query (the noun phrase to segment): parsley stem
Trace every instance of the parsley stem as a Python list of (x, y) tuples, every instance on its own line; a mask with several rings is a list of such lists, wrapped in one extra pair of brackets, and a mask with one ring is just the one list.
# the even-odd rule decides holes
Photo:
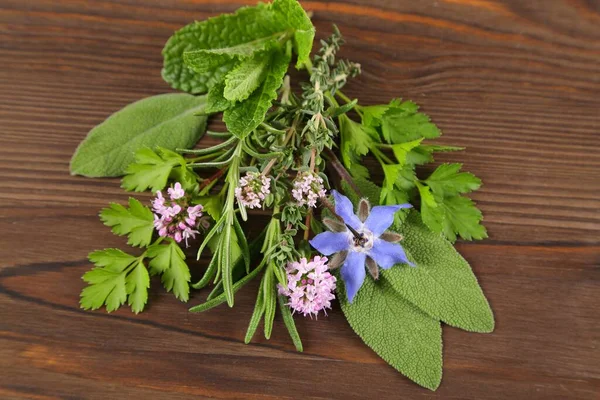
[[(352, 103), (353, 100), (352, 100), (341, 91), (339, 90), (337, 90), (335, 94), (347, 103)], [(359, 115), (362, 119), (363, 115), (363, 114), (361, 110), (360, 111), (360, 107), (357, 103), (353, 108)]]

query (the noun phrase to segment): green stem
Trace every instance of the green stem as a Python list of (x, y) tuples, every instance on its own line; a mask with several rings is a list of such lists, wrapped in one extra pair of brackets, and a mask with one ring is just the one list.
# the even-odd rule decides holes
[(347, 182), (359, 197), (362, 197), (362, 193), (354, 181), (350, 174), (342, 164), (335, 154), (331, 149), (324, 148), (324, 152), (327, 156), (329, 160), (330, 164), (338, 174), (343, 181)]
[[(346, 103), (350, 103), (354, 100), (351, 99), (342, 92), (339, 89), (337, 92), (336, 90), (336, 95), (346, 102)], [(363, 111), (362, 113), (361, 108), (357, 103), (353, 108), (359, 115), (362, 119), (363, 115)]]

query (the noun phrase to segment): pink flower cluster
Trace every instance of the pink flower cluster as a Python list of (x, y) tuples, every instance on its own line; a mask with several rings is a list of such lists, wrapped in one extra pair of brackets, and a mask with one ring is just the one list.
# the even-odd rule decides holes
[(278, 283), (278, 288), (279, 294), (287, 296), (290, 300), (288, 304), (293, 311), (301, 313), (305, 316), (310, 315), (317, 315), (322, 310), (326, 313), (324, 308), (331, 308), (331, 302), (335, 297), (334, 292), (336, 285), (336, 278), (328, 272), (327, 261), (326, 257), (315, 256), (310, 262), (304, 257), (298, 262), (288, 263), (286, 268), (287, 276), (287, 288)]
[(307, 205), (310, 207), (316, 207), (317, 199), (326, 196), (326, 192), (323, 185), (323, 179), (314, 172), (305, 171), (299, 173), (296, 177), (293, 183), (292, 195), (296, 200), (298, 205), (301, 206)]
[(156, 198), (152, 201), (152, 205), (154, 213), (154, 226), (161, 237), (170, 237), (179, 243), (184, 239), (187, 247), (189, 238), (195, 238), (195, 235), (199, 233), (196, 229), (199, 223), (198, 219), (203, 215), (202, 211), (203, 205), (189, 206), (184, 190), (178, 181), (173, 187), (167, 190), (169, 199), (164, 198), (160, 190), (156, 192)]
[(257, 172), (247, 172), (245, 176), (241, 177), (239, 181), (239, 185), (234, 191), (240, 205), (250, 208), (250, 209), (262, 207), (262, 202), (270, 192), (270, 188), (271, 182), (269, 178)]

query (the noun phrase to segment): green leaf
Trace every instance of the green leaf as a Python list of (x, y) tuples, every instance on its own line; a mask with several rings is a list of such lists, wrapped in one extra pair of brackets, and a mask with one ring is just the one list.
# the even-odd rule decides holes
[(126, 278), (126, 289), (128, 296), (128, 303), (131, 307), (132, 311), (137, 314), (143, 310), (148, 298), (148, 289), (150, 286), (150, 281), (148, 272), (143, 263), (141, 259)]
[(429, 117), (423, 113), (417, 112), (418, 108), (414, 102), (406, 101), (392, 106), (383, 114), (381, 127), (383, 136), (388, 143), (403, 143), (417, 140), (422, 138), (431, 139), (439, 137), (442, 134), (435, 124), (431, 123)]
[(397, 370), (421, 386), (434, 390), (440, 385), (442, 374), (442, 344), (441, 327), (439, 321), (432, 318), (401, 297), (391, 286), (387, 279), (373, 280), (368, 275), (352, 304), (348, 303), (347, 298), (342, 285), (338, 285), (338, 297), (344, 314), (353, 329), (370, 348)]
[(277, 46), (281, 33), (275, 33), (273, 35), (229, 47), (196, 50), (190, 51), (186, 51), (183, 55), (184, 62), (187, 67), (199, 74), (205, 74), (209, 73), (214, 69), (226, 65), (231, 64), (232, 60), (244, 60), (253, 56), (258, 52), (265, 52)]
[(207, 97), (207, 103), (205, 111), (207, 113), (214, 113), (221, 112), (233, 106), (234, 102), (227, 100), (224, 96), (225, 82), (219, 82), (210, 88)]
[(173, 291), (176, 297), (183, 302), (187, 302), (189, 298), (189, 283), (191, 278), (189, 268), (185, 262), (185, 255), (176, 242), (172, 241), (165, 245), (154, 245), (148, 248), (147, 256), (153, 259), (149, 262), (149, 266), (153, 274), (162, 274), (161, 279), (163, 285), (167, 291)]
[(261, 84), (265, 79), (271, 57), (269, 53), (260, 53), (250, 60), (241, 63), (227, 74), (225, 79), (224, 98), (230, 101), (242, 101), (247, 99)]
[(295, 0), (274, 0), (270, 7), (277, 16), (279, 21), (294, 31), (294, 47), (298, 56), (296, 66), (298, 69), (310, 64), (310, 54), (312, 47), (315, 34), (315, 29), (310, 19), (300, 4)]
[(298, 331), (297, 331), (293, 317), (289, 307), (286, 303), (287, 297), (282, 296), (278, 296), (278, 301), (280, 309), (284, 323), (293, 342), (297, 351), (302, 353), (303, 347)]
[(421, 199), (421, 216), (423, 221), (428, 227), (432, 231), (436, 233), (440, 233), (443, 227), (444, 215), (443, 209), (439, 206), (429, 187), (421, 184), (417, 180), (416, 182)]
[(244, 340), (245, 344), (250, 343), (259, 324), (265, 311), (265, 307), (263, 295), (263, 287), (262, 283), (259, 287), (257, 298), (253, 312)]
[(425, 182), (436, 196), (451, 196), (476, 190), (481, 186), (481, 180), (471, 173), (465, 172), (459, 172), (462, 166), (460, 163), (455, 163), (451, 164), (441, 164), (425, 181)]
[[(208, 310), (226, 302), (227, 298), (225, 293), (223, 292), (206, 302), (190, 308), (189, 311), (192, 312), (202, 312)], [(249, 273), (238, 280), (233, 284), (233, 288), (234, 294), (240, 289), (246, 284), (258, 275), (263, 268), (264, 263), (260, 265)], [(238, 259), (236, 262), (236, 264), (241, 266), (242, 260)]]
[(192, 23), (175, 32), (167, 42), (162, 52), (164, 59), (162, 73), (163, 79), (173, 87), (193, 94), (204, 93), (216, 83), (222, 81), (226, 73), (230, 70), (234, 63), (230, 62), (218, 68), (199, 74), (190, 69), (185, 65), (183, 55), (186, 51), (225, 48), (242, 44), (276, 33), (278, 27), (273, 24), (273, 18), (268, 6), (264, 4), (259, 4), (254, 7), (242, 7), (233, 14), (225, 14), (202, 21)]
[(161, 190), (167, 186), (167, 181), (175, 166), (179, 165), (186, 166), (185, 159), (177, 153), (160, 147), (155, 150), (148, 148), (139, 149), (135, 154), (135, 163), (130, 164), (125, 171), (127, 175), (123, 177), (121, 187), (129, 191), (143, 192), (149, 188), (154, 192)]
[(223, 207), (223, 201), (221, 196), (217, 194), (209, 196), (204, 196), (197, 198), (195, 202), (203, 206), (203, 212), (205, 212), (210, 216), (216, 221), (220, 220), (221, 214)]
[(102, 210), (100, 214), (100, 218), (104, 224), (112, 228), (112, 232), (117, 235), (128, 235), (128, 244), (134, 246), (143, 247), (149, 245), (151, 241), (154, 229), (153, 222), (153, 215), (151, 211), (137, 200), (133, 198), (129, 198), (129, 209), (117, 203), (111, 203), (109, 207)]
[(276, 308), (277, 294), (275, 284), (275, 280), (274, 269), (276, 266), (272, 261), (264, 275), (262, 284), (263, 286), (263, 300), (265, 309), (264, 324), (264, 334), (266, 339), (270, 338), (272, 332), (273, 324)]
[(362, 112), (362, 124), (366, 126), (376, 127), (381, 125), (381, 119), (383, 115), (389, 107), (388, 105), (374, 105), (372, 106), (368, 106), (360, 107), (360, 111)]
[[(166, 44), (163, 50), (164, 64), (162, 72), (163, 78), (175, 88), (194, 93), (204, 93), (217, 83), (222, 81), (224, 76), (241, 59), (247, 58), (256, 52), (270, 49), (273, 42), (281, 44), (292, 38), (298, 57), (298, 65), (307, 65), (314, 35), (314, 28), (301, 6), (294, 0), (275, 0), (271, 5), (259, 4), (254, 7), (242, 7), (233, 14), (226, 14), (188, 25), (175, 33)], [(195, 72), (184, 64), (184, 52), (189, 52), (185, 59), (200, 73)]]
[(343, 115), (339, 117), (341, 158), (344, 164), (352, 174), (353, 176), (367, 178), (369, 174), (368, 170), (361, 165), (361, 157), (367, 154), (373, 144), (377, 139), (377, 134), (373, 128), (360, 124)]
[(367, 154), (372, 146), (376, 135), (375, 131), (371, 128), (362, 125), (352, 120), (344, 115), (345, 116), (340, 116), (339, 121), (341, 140), (341, 146), (343, 151), (362, 156)]
[(450, 243), (438, 234), (430, 231), (422, 222), (417, 212), (412, 211), (399, 230), (405, 238), (402, 243), (410, 259), (417, 265), (413, 268), (403, 264), (399, 264), (388, 270), (382, 271), (382, 275), (399, 294), (435, 319), (439, 319), (448, 324), (468, 331), (481, 332), (491, 332), (494, 328), (494, 318), (490, 307), (469, 265)]
[(480, 240), (488, 237), (486, 229), (481, 223), (483, 217), (481, 211), (477, 208), (472, 200), (466, 197), (460, 196), (452, 196), (454, 197), (444, 198), (441, 206), (444, 213), (443, 231), (448, 240), (454, 242), (457, 238), (457, 234), (464, 239), (469, 240)]
[(138, 259), (125, 253), (117, 249), (104, 249), (106, 250), (97, 251), (90, 253), (89, 258), (97, 267), (85, 273), (82, 278), (89, 285), (83, 289), (81, 293), (80, 304), (81, 308), (88, 310), (90, 309), (95, 310), (105, 305), (108, 312), (116, 311), (127, 299), (126, 280), (127, 268)]
[(287, 70), (290, 59), (289, 55), (283, 52), (272, 52), (269, 64), (269, 69), (265, 79), (261, 86), (246, 100), (237, 104), (232, 108), (225, 110), (223, 118), (227, 126), (228, 130), (238, 137), (243, 138), (256, 128), (264, 119), (266, 113), (272, 105), (272, 101), (277, 97), (277, 91), (281, 85), (284, 76)]
[(105, 250), (94, 251), (88, 255), (89, 260), (98, 267), (105, 267), (105, 269), (114, 272), (122, 272), (125, 268), (133, 263), (136, 259), (136, 258), (118, 249), (103, 249)]
[(394, 154), (399, 164), (403, 166), (407, 163), (407, 158), (411, 151), (419, 146), (423, 138), (421, 138), (410, 142), (402, 143), (395, 144), (391, 146)]
[(185, 94), (164, 94), (140, 100), (127, 106), (109, 117), (102, 123), (91, 130), (84, 141), (80, 144), (72, 158), (70, 166), (71, 174), (92, 177), (119, 176), (124, 174), (127, 166), (134, 161), (134, 154), (137, 150), (147, 147), (161, 146), (167, 149), (190, 148), (195, 144), (205, 131), (207, 117), (194, 115), (204, 108), (206, 99)]

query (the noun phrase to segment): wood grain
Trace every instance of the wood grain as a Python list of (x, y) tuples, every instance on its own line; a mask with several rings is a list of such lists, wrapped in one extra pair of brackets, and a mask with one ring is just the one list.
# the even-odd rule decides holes
[[(435, 394), (408, 381), (372, 353), (349, 328), (336, 304), (327, 319), (297, 321), (306, 352), (296, 353), (278, 317), (272, 339), (245, 346), (242, 341), (257, 290), (252, 284), (238, 294), (235, 309), (221, 307), (196, 316), (154, 282), (148, 311), (137, 316), (124, 309), (112, 314), (82, 311), (77, 307), (82, 273), (91, 267), (85, 257), (91, 249), (126, 246), (98, 221), (96, 212), (110, 201), (127, 199), (116, 180), (73, 177), (68, 174), (69, 158), (88, 130), (112, 112), (139, 98), (168, 91), (160, 76), (162, 46), (172, 31), (191, 21), (228, 11), (254, 1), (168, 0), (0, 0), (0, 363), (0, 399), (109, 398), (325, 398), (348, 399), (429, 398), (592, 399), (600, 394), (600, 323), (597, 304), (600, 293), (600, 2), (589, 0), (506, 1), (486, 0), (386, 0), (304, 1), (323, 37), (335, 21), (348, 40), (342, 54), (363, 65), (364, 74), (349, 85), (346, 93), (374, 104), (399, 96), (417, 101), (444, 131), (443, 143), (468, 147), (463, 154), (446, 154), (440, 161), (463, 161), (467, 169), (481, 176), (486, 186), (474, 197), (483, 210), (491, 239), (482, 242), (457, 244), (460, 252), (470, 261), (494, 309), (498, 327), (492, 335), (479, 335), (444, 327), (444, 380)], [(197, 304), (205, 294), (195, 292), (189, 304)], [(205, 261), (192, 264), (197, 276), (205, 266)]]

